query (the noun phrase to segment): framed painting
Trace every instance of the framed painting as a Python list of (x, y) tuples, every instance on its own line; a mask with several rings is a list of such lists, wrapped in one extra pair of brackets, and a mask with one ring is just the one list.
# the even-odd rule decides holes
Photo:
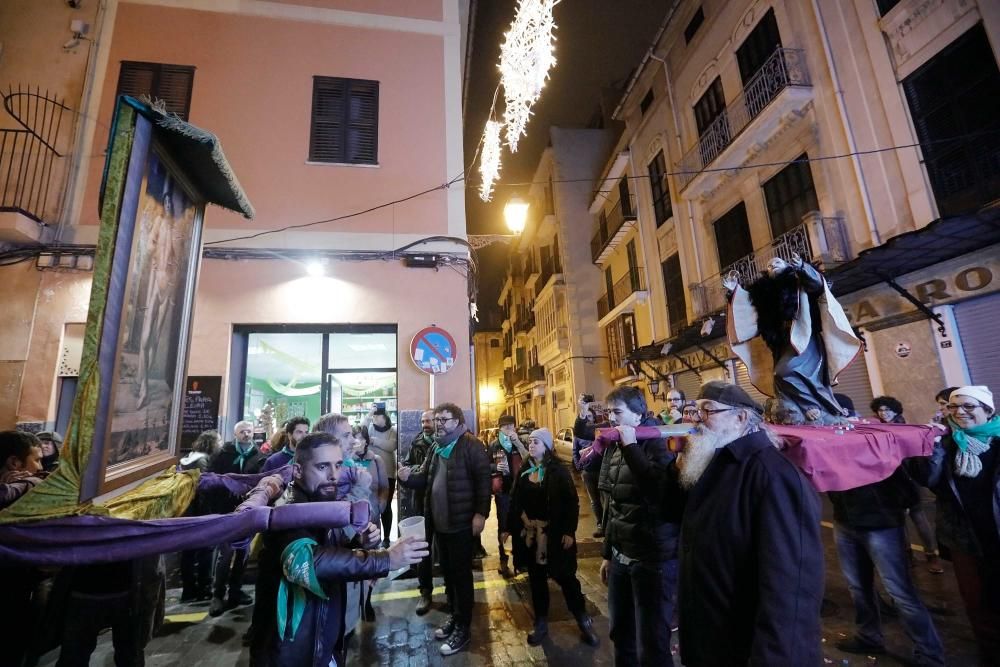
[(135, 122), (117, 222), (113, 231), (113, 251), (109, 269), (100, 339), (96, 348), (99, 383), (90, 460), (81, 482), (81, 501), (108, 493), (169, 467), (178, 458), (193, 297), (200, 261), (204, 203), (163, 144), (158, 141), (149, 118), (134, 113)]

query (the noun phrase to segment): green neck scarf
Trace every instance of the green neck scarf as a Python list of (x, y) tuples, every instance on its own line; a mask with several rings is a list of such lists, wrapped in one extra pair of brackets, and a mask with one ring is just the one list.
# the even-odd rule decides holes
[(456, 439), (447, 445), (442, 447), (440, 445), (435, 451), (435, 453), (442, 458), (448, 460), (452, 454), (458, 439)]
[(967, 452), (969, 444), (966, 436), (971, 436), (983, 442), (987, 442), (990, 438), (1000, 436), (1000, 415), (995, 415), (985, 423), (967, 429), (963, 429), (957, 425), (953, 419), (949, 417), (948, 424), (951, 429), (952, 438), (961, 452)]
[(543, 462), (535, 462), (534, 458), (529, 458), (529, 463), (533, 464), (520, 474), (523, 477), (529, 475), (534, 472), (538, 472), (538, 478), (539, 482), (543, 482), (545, 469)]
[(513, 445), (510, 440), (509, 436), (503, 432), (501, 430), (498, 434), (498, 440), (504, 450), (508, 454), (512, 453)]
[[(307, 592), (325, 601), (328, 597), (318, 581), (313, 565), (313, 549), (318, 543), (310, 538), (301, 538), (290, 543), (283, 551), (281, 557), (283, 576), (280, 582), (277, 601), (277, 624), (279, 636), (282, 640), (290, 640), (294, 638), (304, 613)], [(292, 592), (292, 616), (289, 623), (288, 612), (289, 587)]]
[(234, 442), (235, 447), (237, 454), (233, 461), (240, 467), (238, 468), (242, 471), (246, 461), (256, 452), (256, 448), (252, 443), (245, 451), (238, 442)]
[(434, 440), (432, 435), (427, 435), (426, 433), (422, 433), (421, 436), (425, 444), (429, 446), (433, 446), (434, 444)]
[(290, 449), (287, 445), (282, 448), (281, 452), (286, 454), (290, 457), (294, 457), (294, 450)]

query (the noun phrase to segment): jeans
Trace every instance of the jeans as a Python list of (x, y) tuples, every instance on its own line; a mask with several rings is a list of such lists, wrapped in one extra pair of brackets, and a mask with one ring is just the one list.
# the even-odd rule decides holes
[(877, 594), (874, 584), (874, 574), (877, 570), (886, 590), (895, 602), (906, 633), (914, 645), (914, 657), (923, 664), (944, 665), (943, 647), (929, 613), (919, 597), (911, 577), (904, 527), (872, 530), (854, 529), (837, 523), (835, 527), (835, 540), (839, 561), (855, 605), (858, 638), (866, 643), (882, 646), (884, 642), (880, 621)]
[(393, 517), (392, 502), (396, 485), (396, 478), (388, 478), (388, 494), (385, 508), (381, 515), (382, 536), (384, 542), (390, 541), (390, 534), (393, 523)]
[(599, 471), (591, 472), (586, 470), (581, 473), (585, 488), (587, 492), (597, 525), (601, 527), (603, 520), (603, 512), (602, 493), (598, 487)]
[(543, 618), (548, 615), (550, 599), (548, 583), (548, 579), (552, 578), (560, 587), (568, 608), (575, 618), (586, 612), (585, 600), (578, 578), (572, 574), (556, 577), (550, 573), (547, 566), (534, 563), (528, 565), (528, 573), (533, 607), (536, 619)]
[(227, 586), (230, 599), (236, 600), (240, 597), (243, 576), (249, 551), (244, 548), (233, 548), (231, 544), (224, 544), (217, 547), (214, 568), (213, 597), (221, 599), (226, 598)]
[(448, 599), (452, 609), (452, 615), (457, 626), (466, 628), (470, 626), (474, 596), (472, 566), (475, 541), (471, 527), (456, 533), (436, 533), (434, 539), (437, 543), (440, 562), (445, 581)]
[(614, 645), (614, 663), (617, 667), (674, 665), (670, 644), (671, 632), (670, 623), (675, 602), (677, 571), (677, 561), (633, 562), (626, 566), (612, 557), (608, 579), (608, 601), (610, 621), (610, 637)]
[(510, 504), (510, 495), (506, 493), (502, 493), (494, 496), (497, 517), (498, 535), (498, 544), (499, 556), (501, 563), (507, 563), (508, 557), (503, 543), (500, 536), (507, 530), (507, 523)]

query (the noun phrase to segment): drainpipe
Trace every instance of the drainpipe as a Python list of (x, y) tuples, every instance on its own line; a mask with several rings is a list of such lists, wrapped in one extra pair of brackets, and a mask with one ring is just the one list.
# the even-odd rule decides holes
[(862, 194), (862, 201), (871, 238), (876, 246), (882, 243), (873, 212), (869, 190), (863, 175), (852, 126), (846, 108), (842, 87), (833, 56), (827, 29), (819, 4), (819, 0), (811, 0), (813, 10), (817, 20), (827, 66), (830, 73), (837, 103), (837, 109), (845, 132), (849, 150), (852, 154), (852, 166)]
[[(651, 58), (661, 63), (663, 67), (665, 81), (675, 134), (675, 140), (679, 154), (683, 156), (683, 148), (680, 130), (680, 125), (674, 100), (672, 84), (667, 60), (658, 56), (654, 53), (650, 53)], [(697, 243), (696, 230), (693, 214), (693, 204), (689, 198), (684, 198), (687, 210), (688, 223), (691, 245), (693, 251), (698, 282), (704, 280)]]

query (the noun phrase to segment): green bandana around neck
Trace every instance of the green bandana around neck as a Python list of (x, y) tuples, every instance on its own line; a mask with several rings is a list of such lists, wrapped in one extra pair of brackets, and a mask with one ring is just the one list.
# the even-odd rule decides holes
[(503, 448), (507, 454), (512, 454), (513, 445), (508, 435), (501, 431), (498, 434), (498, 440)]
[(530, 474), (537, 471), (538, 475), (539, 482), (543, 482), (545, 469), (544, 468), (544, 463), (540, 462), (534, 462), (535, 459), (528, 459), (535, 464), (530, 466), (523, 472), (521, 474), (522, 477)]
[[(282, 640), (290, 640), (294, 638), (304, 613), (307, 592), (325, 601), (328, 597), (318, 581), (313, 565), (313, 550), (317, 543), (313, 538), (300, 538), (290, 543), (282, 552), (281, 559), (283, 576), (280, 582), (277, 601), (277, 624), (279, 636)], [(292, 615), (290, 622), (287, 616), (288, 610), (289, 588), (292, 592)]]
[(234, 442), (235, 447), (237, 454), (233, 461), (239, 466), (240, 471), (242, 471), (246, 462), (256, 451), (255, 445), (251, 444), (248, 449), (244, 450), (238, 442)]
[(422, 438), (425, 444), (429, 446), (435, 445), (433, 435), (429, 435), (422, 432)]
[(458, 439), (457, 439), (445, 446), (440, 446), (434, 451), (437, 455), (446, 460), (450, 459)]
[(984, 442), (988, 441), (990, 438), (1000, 436), (1000, 415), (995, 415), (985, 423), (966, 429), (962, 429), (950, 416), (948, 419), (948, 425), (950, 425), (952, 438), (960, 450), (963, 452), (967, 451), (969, 446), (967, 436), (971, 436)]
[(286, 454), (290, 457), (294, 457), (294, 450), (290, 449), (287, 445), (282, 448), (281, 453), (285, 453)]

